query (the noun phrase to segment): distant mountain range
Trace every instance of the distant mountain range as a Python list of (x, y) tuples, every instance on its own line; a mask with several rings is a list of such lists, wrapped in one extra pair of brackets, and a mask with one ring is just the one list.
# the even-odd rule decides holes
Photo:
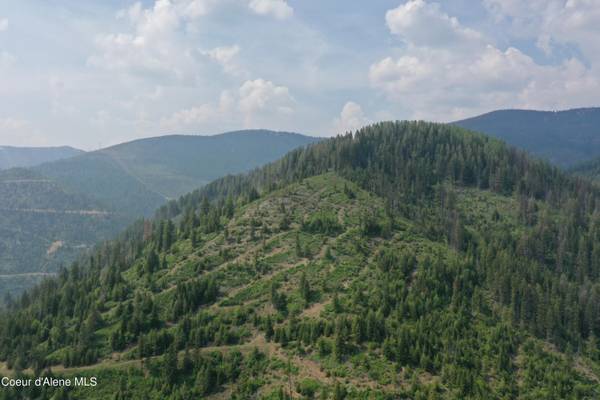
[(166, 201), (198, 188), (218, 177), (247, 171), (277, 159), (293, 149), (314, 142), (319, 139), (292, 133), (254, 130), (233, 132), (212, 136), (167, 136), (139, 140), (43, 164), (27, 169), (11, 169), (0, 172), (0, 296), (4, 289), (20, 289), (43, 277), (43, 273), (54, 273), (60, 266), (71, 262), (85, 249), (112, 236), (136, 219), (150, 216)]
[(5, 169), (19, 167), (30, 167), (41, 164), (75, 156), (85, 152), (68, 146), (58, 147), (22, 147), (0, 146), (0, 170)]
[(481, 132), (501, 139), (512, 145), (522, 148), (559, 166), (570, 166), (600, 156), (600, 108), (583, 108), (563, 111), (555, 111), (502, 110), (455, 122), (454, 124), (470, 130)]

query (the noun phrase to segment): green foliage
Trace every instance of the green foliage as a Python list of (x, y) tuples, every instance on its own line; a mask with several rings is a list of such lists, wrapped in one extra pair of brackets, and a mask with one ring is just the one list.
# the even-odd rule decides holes
[[(174, 198), (195, 189), (220, 176), (245, 171), (274, 160), (290, 150), (313, 142), (318, 139), (296, 134), (265, 131), (245, 131), (213, 136), (171, 136), (140, 140), (39, 165), (31, 169), (17, 169), (0, 171), (0, 293), (18, 294), (24, 288), (29, 287), (76, 260), (82, 251), (91, 249), (95, 244), (111, 238), (138, 218), (150, 216), (170, 198)], [(38, 157), (38, 164), (48, 157), (47, 161), (80, 153), (72, 149), (30, 150), (2, 148), (0, 152), (0, 169), (8, 165), (29, 164), (33, 156)], [(158, 249), (163, 250), (175, 239), (171, 226), (167, 226)], [(204, 225), (206, 232), (215, 232), (219, 227), (219, 219), (214, 214), (207, 216), (212, 222)], [(224, 214), (230, 218), (235, 207), (234, 200), (231, 196), (225, 206)]]
[(596, 140), (597, 136), (597, 127), (600, 122), (600, 108), (588, 108), (560, 111), (501, 110), (454, 123), (459, 126), (500, 138), (510, 144), (529, 151), (534, 154), (562, 166), (567, 166), (576, 164), (583, 160), (587, 160), (598, 155), (600, 148)]
[(97, 250), (90, 259), (75, 265), (23, 296), (0, 318), (0, 358), (11, 371), (27, 368), (42, 370), (60, 363), (70, 365), (65, 374), (76, 372), (75, 367), (86, 364), (112, 372), (126, 363), (142, 363), (121, 384), (113, 377), (105, 390), (126, 398), (189, 398), (217, 396), (235, 398), (286, 398), (296, 396), (350, 399), (373, 398), (441, 399), (566, 398), (598, 398), (598, 354), (600, 277), (596, 254), (600, 251), (599, 193), (596, 188), (488, 138), (441, 125), (418, 123), (381, 124), (294, 152), (279, 161), (242, 177), (227, 177), (162, 209), (155, 220), (133, 226), (122, 238)]

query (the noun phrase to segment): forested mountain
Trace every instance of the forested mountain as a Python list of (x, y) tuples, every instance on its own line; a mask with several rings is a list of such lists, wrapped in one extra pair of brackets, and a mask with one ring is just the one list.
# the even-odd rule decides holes
[(83, 153), (83, 151), (66, 146), (60, 147), (41, 147), (37, 148), (33, 147), (20, 147), (4, 146), (0, 145), (0, 170), (18, 167), (29, 167), (45, 163), (75, 156)]
[(570, 166), (592, 158), (600, 157), (600, 108), (585, 108), (562, 111), (505, 110), (497, 111), (453, 123), (459, 126), (500, 138), (510, 144), (527, 150), (533, 154), (548, 160), (553, 163), (562, 166)]
[(299, 146), (314, 142), (316, 138), (296, 134), (267, 131), (242, 131), (207, 137), (197, 136), (170, 136), (140, 140), (38, 166), (31, 169), (17, 169), (0, 171), (0, 296), (26, 287), (75, 260), (76, 256), (100, 241), (110, 238), (140, 217), (149, 216), (169, 199), (198, 188), (219, 176), (246, 171), (272, 161)]
[(258, 130), (233, 132), (212, 136), (188, 136), (176, 135), (138, 140), (83, 155), (79, 157), (41, 165), (36, 171), (59, 182), (70, 189), (97, 199), (116, 210), (138, 216), (151, 214), (166, 201), (196, 189), (221, 176), (246, 171), (275, 160), (292, 149), (314, 142), (316, 138), (292, 133)]
[(589, 161), (578, 164), (571, 168), (570, 171), (574, 174), (580, 176), (586, 177), (600, 182), (600, 157)]
[(24, 169), (8, 169), (0, 172), (0, 292), (3, 296), (7, 293), (14, 293), (39, 281), (47, 275), (55, 272), (62, 266), (75, 260), (83, 249), (89, 248), (100, 240), (109, 239), (122, 224), (117, 214), (104, 208), (96, 201), (85, 196), (68, 192), (59, 184), (30, 170)]
[(154, 218), (132, 225), (119, 239), (98, 247), (97, 251), (26, 294), (0, 316), (0, 372), (6, 375), (98, 376), (99, 386), (63, 389), (29, 388), (2, 391), (3, 398), (133, 398), (164, 399), (219, 398), (426, 399), (589, 399), (600, 398), (600, 189), (491, 138), (439, 123), (382, 123), (298, 150), (250, 174), (222, 178), (163, 207)]

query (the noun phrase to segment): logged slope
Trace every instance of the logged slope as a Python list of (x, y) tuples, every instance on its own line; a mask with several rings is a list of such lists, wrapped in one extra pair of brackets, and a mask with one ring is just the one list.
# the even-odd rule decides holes
[(520, 110), (506, 110), (496, 111), (453, 123), (459, 126), (500, 138), (510, 144), (527, 150), (558, 165), (565, 166), (571, 165), (600, 156), (600, 107), (553, 112)]
[(18, 167), (30, 167), (44, 163), (72, 157), (83, 153), (83, 151), (66, 146), (62, 147), (33, 148), (23, 147), (0, 146), (0, 170)]
[(0, 176), (0, 297), (8, 291), (15, 292), (49, 273), (55, 272), (62, 263), (71, 263), (80, 252), (93, 244), (111, 237), (140, 217), (150, 215), (169, 198), (197, 188), (220, 176), (245, 171), (274, 160), (293, 149), (318, 139), (296, 134), (266, 131), (242, 131), (208, 137), (192, 136), (170, 136), (140, 140), (50, 163), (43, 164), (30, 170), (5, 170)]
[[(583, 399), (600, 397), (600, 350), (598, 343), (600, 312), (600, 227), (598, 190), (495, 140), (444, 125), (420, 123), (383, 123), (297, 151), (249, 175), (221, 179), (161, 210), (154, 221), (134, 225), (117, 241), (98, 249), (95, 255), (29, 293), (0, 318), (0, 357), (4, 373), (40, 374), (47, 367), (60, 376), (99, 376), (100, 384), (92, 389), (79, 387), (66, 391), (75, 398), (252, 398), (283, 399), (302, 396), (341, 399), (388, 398), (427, 399)], [(25, 394), (46, 399), (55, 394), (51, 389), (32, 389)]]

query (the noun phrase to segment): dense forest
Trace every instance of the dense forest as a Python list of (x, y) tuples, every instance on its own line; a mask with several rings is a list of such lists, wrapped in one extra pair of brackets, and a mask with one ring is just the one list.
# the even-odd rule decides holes
[(422, 122), (392, 122), (378, 124), (294, 151), (275, 162), (250, 173), (222, 178), (161, 208), (153, 219), (139, 221), (120, 236), (14, 301), (0, 317), (0, 373), (12, 376), (96, 376), (100, 382), (96, 388), (31, 388), (0, 391), (0, 398), (99, 398), (130, 399), (248, 398), (393, 399), (590, 399), (600, 397), (600, 189), (584, 179), (572, 177), (497, 140), (456, 127)]
[(570, 169), (570, 172), (576, 175), (588, 178), (593, 180), (600, 181), (600, 158), (597, 158), (590, 161), (584, 162), (576, 165)]
[(499, 138), (511, 145), (524, 149), (557, 165), (564, 167), (570, 167), (597, 157), (600, 152), (600, 143), (598, 139), (600, 132), (600, 108), (581, 108), (558, 111), (512, 110), (499, 110), (453, 123), (459, 126)]

